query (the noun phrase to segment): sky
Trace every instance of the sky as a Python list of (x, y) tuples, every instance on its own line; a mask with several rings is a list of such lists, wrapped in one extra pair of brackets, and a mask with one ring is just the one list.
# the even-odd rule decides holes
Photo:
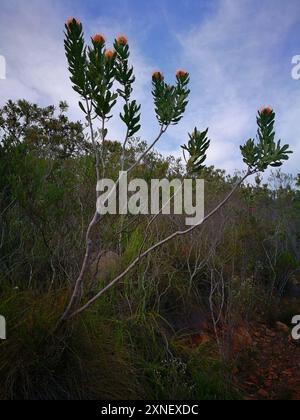
[[(208, 163), (231, 173), (244, 168), (240, 153), (239, 145), (256, 135), (256, 113), (262, 106), (272, 106), (276, 112), (276, 122), (277, 136), (290, 145), (295, 153), (284, 167), (284, 172), (300, 173), (300, 81), (292, 78), (292, 58), (300, 53), (300, 0), (120, 0), (50, 0), (1, 0), (0, 27), (0, 55), (6, 59), (6, 80), (0, 80), (0, 106), (10, 99), (26, 99), (42, 106), (57, 104), (61, 100), (68, 101), (70, 118), (84, 120), (78, 105), (79, 96), (72, 90), (66, 63), (63, 44), (64, 21), (73, 15), (83, 22), (86, 40), (95, 33), (104, 33), (109, 47), (117, 35), (124, 34), (128, 37), (131, 49), (131, 62), (135, 69), (136, 79), (133, 96), (142, 106), (142, 129), (139, 136), (150, 143), (157, 135), (159, 128), (155, 117), (151, 91), (151, 75), (154, 70), (161, 70), (169, 82), (174, 82), (176, 70), (182, 68), (190, 72), (191, 80), (191, 90), (190, 101), (184, 118), (178, 126), (172, 127), (158, 145), (160, 153), (181, 156), (180, 146), (187, 142), (188, 134), (197, 126), (201, 131), (208, 127), (211, 140), (211, 149), (208, 155)], [(117, 112), (109, 127), (109, 138), (122, 141), (125, 133)]]

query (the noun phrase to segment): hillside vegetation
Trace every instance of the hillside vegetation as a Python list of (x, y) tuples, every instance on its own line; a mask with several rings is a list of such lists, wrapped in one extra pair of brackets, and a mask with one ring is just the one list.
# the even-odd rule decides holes
[[(107, 49), (104, 35), (96, 34), (86, 43), (81, 22), (71, 17), (65, 24), (65, 53), (72, 86), (77, 95), (84, 122), (70, 122), (66, 102), (44, 108), (26, 101), (8, 102), (0, 111), (0, 313), (7, 321), (7, 339), (0, 342), (0, 399), (129, 399), (184, 400), (297, 398), (300, 394), (300, 377), (292, 375), (300, 349), (291, 337), (289, 325), (299, 310), (300, 210), (300, 178), (284, 174), (281, 168), (292, 152), (289, 146), (276, 138), (276, 113), (270, 106), (257, 111), (257, 136), (241, 143), (240, 151), (246, 170), (230, 175), (205, 163), (211, 142), (208, 130), (193, 129), (182, 146), (184, 160), (163, 156), (154, 150), (169, 128), (181, 122), (189, 102), (190, 73), (178, 69), (172, 83), (167, 82), (161, 71), (152, 74), (152, 94), (157, 125), (157, 137), (146, 142), (139, 138), (141, 130), (141, 107), (134, 98), (134, 69), (130, 63), (130, 48), (126, 36), (116, 37), (113, 49)], [(205, 181), (205, 217), (188, 227), (185, 216), (176, 211), (164, 212), (163, 207), (155, 215), (122, 213), (123, 199), (114, 215), (99, 211), (100, 185), (107, 178), (115, 182), (110, 194), (120, 194), (123, 174), (130, 180), (139, 179), (149, 188), (153, 179), (177, 180), (181, 186), (188, 180)], [(119, 117), (124, 125), (124, 140), (111, 141), (107, 124), (114, 116), (116, 103), (121, 104)], [(202, 194), (193, 186), (185, 194), (196, 200)], [(268, 168), (273, 171), (267, 182), (266, 175)]]
[[(245, 395), (240, 383), (234, 381), (241, 357), (253, 360), (253, 345), (252, 326), (264, 323), (271, 329), (278, 320), (289, 324), (300, 305), (296, 302), (299, 259), (299, 193), (296, 180), (276, 170), (266, 185), (258, 175), (255, 184), (244, 184), (226, 207), (198, 230), (167, 244), (142, 260), (129, 274), (90, 308), (61, 327), (56, 326), (70, 297), (70, 292), (84, 256), (85, 232), (95, 205), (94, 154), (84, 137), (82, 124), (70, 122), (65, 113), (67, 106), (62, 103), (56, 112), (54, 107), (43, 108), (21, 101), (17, 103), (9, 102), (1, 111), (0, 184), (1, 243), (0, 274), (0, 312), (8, 320), (8, 340), (0, 343), (0, 395), (2, 399), (102, 399), (106, 398), (201, 399), (224, 399), (239, 398)], [(100, 243), (103, 254), (93, 253), (92, 263), (85, 280), (84, 300), (88, 300), (134, 259), (142, 246), (146, 248), (179, 228), (184, 228), (185, 216), (160, 215), (149, 224), (150, 216), (125, 216), (121, 246), (119, 240), (120, 216), (106, 216), (92, 231), (96, 251)], [(130, 177), (155, 178), (182, 178), (186, 176), (185, 167), (177, 160), (152, 152), (134, 170)], [(230, 176), (210, 166), (200, 174), (205, 180), (207, 212), (216, 206), (231, 189), (239, 175)], [(107, 141), (105, 159), (106, 177), (117, 179), (122, 148), (119, 142)], [(147, 146), (141, 140), (132, 140), (126, 150), (125, 164), (130, 165)]]

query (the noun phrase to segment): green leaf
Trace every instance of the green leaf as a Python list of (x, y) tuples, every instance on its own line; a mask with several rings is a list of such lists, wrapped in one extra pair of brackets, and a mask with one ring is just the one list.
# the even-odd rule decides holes
[(87, 114), (87, 112), (85, 108), (84, 107), (84, 106), (80, 100), (79, 102), (79, 106), (84, 113)]
[(188, 163), (188, 170), (193, 173), (197, 173), (205, 167), (203, 165), (206, 160), (207, 156), (206, 154), (210, 146), (210, 141), (207, 137), (208, 129), (203, 132), (198, 131), (196, 127), (191, 135), (189, 133), (189, 140), (187, 145), (181, 146), (183, 150), (187, 151), (190, 156)]

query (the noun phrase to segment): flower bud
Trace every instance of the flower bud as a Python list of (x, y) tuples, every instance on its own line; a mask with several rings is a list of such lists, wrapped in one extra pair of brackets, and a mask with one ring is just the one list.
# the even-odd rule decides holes
[(66, 22), (65, 21), (66, 26), (70, 29), (71, 24), (75, 21), (75, 24), (76, 22), (77, 26), (80, 26), (81, 24), (80, 20), (73, 17), (69, 17), (71, 18), (68, 18)]
[(273, 110), (271, 107), (264, 107), (260, 110), (260, 114), (265, 115), (269, 115), (273, 114), (274, 111)]
[(128, 44), (128, 40), (125, 36), (121, 35), (119, 36), (118, 36), (116, 40), (118, 45), (122, 46), (126, 46)]
[(107, 60), (111, 60), (113, 59), (115, 55), (115, 51), (111, 50), (106, 50), (105, 52), (105, 56)]
[(92, 41), (96, 44), (104, 45), (103, 44), (105, 43), (105, 39), (103, 35), (99, 34), (95, 34), (92, 38)]
[(189, 74), (184, 70), (181, 69), (177, 71), (176, 74), (176, 78), (179, 80), (183, 79)]
[(152, 75), (152, 80), (155, 81), (162, 81), (164, 78), (163, 74), (159, 71), (155, 71)]

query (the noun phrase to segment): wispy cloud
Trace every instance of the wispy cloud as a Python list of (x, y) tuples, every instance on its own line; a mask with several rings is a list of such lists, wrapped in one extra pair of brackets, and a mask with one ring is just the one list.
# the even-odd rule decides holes
[(297, 121), (297, 115), (300, 111), (300, 84), (292, 80), (290, 61), (284, 54), (289, 38), (290, 33), (299, 22), (300, 12), (300, 3), (296, 0), (285, 2), (273, 0), (254, 1), (250, 0), (223, 0), (218, 3), (215, 13), (198, 27), (176, 34), (182, 47), (182, 53), (190, 69), (193, 81), (193, 90), (189, 112), (182, 130), (189, 129), (191, 123), (196, 123), (203, 127), (209, 126), (214, 143), (208, 161), (230, 171), (241, 166), (238, 145), (254, 135), (256, 128), (255, 113), (262, 105), (272, 105), (277, 112), (277, 126), (279, 134), (294, 147), (295, 153), (289, 166), (290, 170), (296, 170), (299, 160), (300, 127)]
[[(52, 4), (36, 0), (26, 3), (16, 0), (12, 0), (3, 7), (0, 20), (1, 27), (0, 34), (3, 44), (1, 52), (7, 59), (7, 79), (1, 82), (1, 105), (9, 99), (16, 99), (23, 98), (44, 105), (51, 103), (57, 103), (61, 100), (66, 100), (70, 106), (70, 116), (74, 119), (82, 119), (82, 114), (78, 107), (78, 96), (72, 90), (67, 69), (63, 46), (63, 37), (64, 21), (68, 16), (60, 2), (55, 2), (56, 8)], [(143, 104), (145, 133), (150, 136), (153, 131), (154, 113), (146, 95), (151, 89), (150, 80), (153, 67), (148, 59), (142, 55), (134, 36), (134, 26), (129, 21), (121, 24), (113, 18), (109, 19), (102, 16), (97, 16), (84, 22), (87, 29), (86, 36), (87, 41), (92, 34), (100, 31), (105, 34), (108, 46), (112, 45), (115, 36), (119, 34), (121, 28), (126, 26), (131, 40), (132, 62), (134, 63), (137, 76), (134, 93), (137, 100)], [(119, 139), (125, 134), (122, 124), (117, 117), (110, 125), (110, 138)], [(116, 112), (118, 116), (118, 108)]]
[[(0, 33), (2, 42), (1, 53), (6, 56), (7, 66), (7, 79), (1, 83), (1, 103), (9, 99), (16, 99), (23, 98), (43, 104), (47, 104), (65, 99), (74, 107), (76, 99), (70, 86), (65, 68), (65, 59), (61, 45), (62, 26), (56, 10), (42, 2), (34, 1), (22, 5), (15, 0), (2, 4), (1, 9), (1, 26)], [(76, 112), (74, 116), (80, 116)]]
[[(147, 140), (153, 138), (157, 129), (151, 96), (151, 71), (159, 65), (167, 74), (173, 73), (177, 66), (184, 66), (191, 72), (192, 94), (187, 114), (178, 127), (172, 129), (160, 146), (161, 152), (179, 155), (181, 144), (186, 141), (187, 133), (196, 125), (200, 128), (210, 127), (210, 135), (213, 140), (208, 162), (230, 171), (242, 168), (238, 145), (242, 142), (255, 135), (256, 127), (255, 115), (258, 107), (271, 104), (277, 112), (277, 122), (278, 134), (292, 145), (295, 152), (287, 167), (291, 171), (299, 171), (300, 149), (300, 127), (298, 123), (300, 108), (300, 81), (294, 81), (291, 77), (291, 57), (300, 53), (300, 42), (297, 46), (300, 18), (300, 0), (282, 1), (278, 0), (204, 0), (200, 3), (188, 0), (178, 1), (175, 6), (172, 0), (154, 1), (157, 13), (146, 5), (136, 1), (117, 1), (113, 4), (104, 1), (100, 9), (94, 0), (84, 2), (54, 0), (50, 2), (35, 0), (26, 3), (20, 0), (3, 0), (1, 5), (0, 26), (1, 47), (0, 52), (7, 59), (7, 80), (0, 82), (1, 104), (10, 98), (14, 99), (23, 98), (45, 105), (64, 99), (70, 104), (70, 114), (73, 119), (83, 118), (78, 106), (78, 97), (72, 90), (66, 65), (63, 47), (63, 21), (72, 14), (81, 18), (87, 28), (86, 39), (94, 32), (104, 32), (110, 45), (115, 35), (124, 32), (128, 35), (132, 49), (132, 62), (135, 66), (136, 74), (135, 97), (143, 106), (143, 129), (140, 135)], [(121, 124), (116, 117), (110, 126), (110, 137), (120, 139), (125, 135)]]

